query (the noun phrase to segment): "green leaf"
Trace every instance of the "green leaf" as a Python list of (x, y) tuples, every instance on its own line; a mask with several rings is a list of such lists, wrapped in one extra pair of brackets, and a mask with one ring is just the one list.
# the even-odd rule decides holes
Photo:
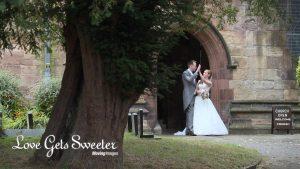
[(133, 6), (133, 2), (131, 0), (127, 0), (125, 4), (124, 5), (122, 12), (124, 13), (128, 12), (126, 11), (134, 12)]
[(12, 6), (16, 6), (16, 7), (21, 5), (24, 1), (25, 0), (10, 0), (10, 2)]
[(6, 9), (6, 5), (5, 2), (0, 2), (0, 11), (2, 12)]

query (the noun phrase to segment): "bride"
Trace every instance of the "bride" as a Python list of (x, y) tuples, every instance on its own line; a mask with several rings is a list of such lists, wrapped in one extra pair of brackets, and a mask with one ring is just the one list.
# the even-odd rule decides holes
[(201, 80), (198, 81), (195, 92), (196, 94), (195, 102), (194, 107), (193, 130), (194, 134), (199, 135), (227, 135), (228, 131), (212, 102), (209, 97), (209, 93), (210, 89), (212, 86), (212, 82), (211, 80), (212, 74), (211, 70), (206, 69), (203, 74), (203, 76), (200, 71), (199, 73)]
[[(195, 135), (227, 135), (228, 131), (209, 97), (209, 93), (211, 86), (212, 88), (212, 83), (211, 79), (212, 77), (212, 73), (210, 70), (206, 69), (203, 74), (203, 76), (200, 71), (199, 73), (201, 80), (198, 81), (195, 92), (196, 96), (194, 106), (193, 128), (193, 131)], [(185, 135), (185, 130), (187, 129), (182, 130), (184, 131), (179, 131), (173, 135)]]

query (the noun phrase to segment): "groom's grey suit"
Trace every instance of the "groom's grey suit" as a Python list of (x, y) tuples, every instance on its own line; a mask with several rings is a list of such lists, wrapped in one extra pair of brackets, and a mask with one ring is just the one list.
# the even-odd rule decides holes
[(193, 132), (193, 124), (194, 106), (195, 98), (194, 94), (196, 86), (196, 78), (198, 74), (197, 72), (195, 73), (193, 73), (188, 69), (182, 73), (182, 79), (184, 88), (183, 91), (183, 105), (184, 111), (186, 114), (186, 133), (191, 132)]

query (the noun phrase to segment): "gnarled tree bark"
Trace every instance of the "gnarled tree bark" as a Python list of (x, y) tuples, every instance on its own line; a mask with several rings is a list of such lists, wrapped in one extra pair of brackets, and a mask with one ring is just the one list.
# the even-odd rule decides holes
[(93, 48), (90, 40), (80, 28), (70, 25), (65, 28), (66, 52), (66, 66), (59, 95), (55, 104), (53, 110), (50, 120), (40, 142), (43, 145), (47, 136), (54, 135), (57, 143), (61, 140), (71, 145), (71, 136), (78, 135), (81, 137), (80, 142), (101, 142), (102, 138), (106, 142), (112, 142), (116, 143), (118, 156), (92, 156), (92, 149), (79, 149), (75, 150), (70, 147), (67, 149), (61, 149), (55, 150), (53, 155), (49, 158), (46, 157), (47, 149), (44, 148), (37, 150), (33, 159), (37, 160), (50, 161), (54, 162), (57, 167), (78, 168), (100, 168), (104, 169), (123, 168), (123, 137), (127, 121), (127, 113), (130, 107), (138, 98), (139, 94), (133, 94), (124, 100), (119, 91), (118, 85), (112, 85), (106, 82), (104, 76), (102, 58)]

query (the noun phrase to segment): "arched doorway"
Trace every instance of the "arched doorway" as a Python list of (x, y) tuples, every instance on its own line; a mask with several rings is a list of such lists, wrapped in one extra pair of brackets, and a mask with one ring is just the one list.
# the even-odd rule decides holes
[(158, 99), (158, 119), (162, 125), (163, 130), (168, 132), (173, 132), (176, 130), (182, 130), (185, 126), (185, 114), (183, 110), (182, 92), (183, 88), (181, 76), (181, 72), (185, 71), (187, 68), (187, 62), (190, 60), (195, 60), (199, 63), (201, 57), (201, 65), (206, 69), (210, 69), (209, 64), (207, 56), (205, 51), (199, 42), (194, 36), (190, 34), (186, 34), (186, 37), (182, 37), (179, 41), (178, 45), (175, 46), (167, 57), (164, 58), (163, 62), (168, 65), (178, 65), (180, 70), (180, 74), (174, 80), (177, 82), (171, 88), (171, 93), (165, 94), (163, 99)]
[[(228, 109), (230, 100), (233, 100), (233, 90), (229, 88), (229, 81), (232, 77), (231, 69), (235, 68), (231, 61), (227, 47), (222, 37), (216, 29), (210, 24), (209, 27), (198, 32), (190, 33), (186, 35), (186, 38), (182, 38), (179, 42), (177, 46), (173, 48), (169, 55), (164, 62), (167, 64), (176, 64), (180, 65), (181, 73), (188, 68), (186, 64), (189, 60), (193, 59), (201, 62), (203, 72), (204, 69), (211, 69), (213, 74), (213, 87), (211, 91), (211, 98), (222, 119), (226, 124), (228, 121)], [(176, 77), (176, 84), (172, 86), (171, 93), (162, 99), (158, 99), (158, 119), (162, 127), (163, 132), (173, 132), (178, 130), (182, 130), (185, 126), (185, 114), (182, 107), (182, 91), (183, 87), (182, 85), (181, 74)]]

